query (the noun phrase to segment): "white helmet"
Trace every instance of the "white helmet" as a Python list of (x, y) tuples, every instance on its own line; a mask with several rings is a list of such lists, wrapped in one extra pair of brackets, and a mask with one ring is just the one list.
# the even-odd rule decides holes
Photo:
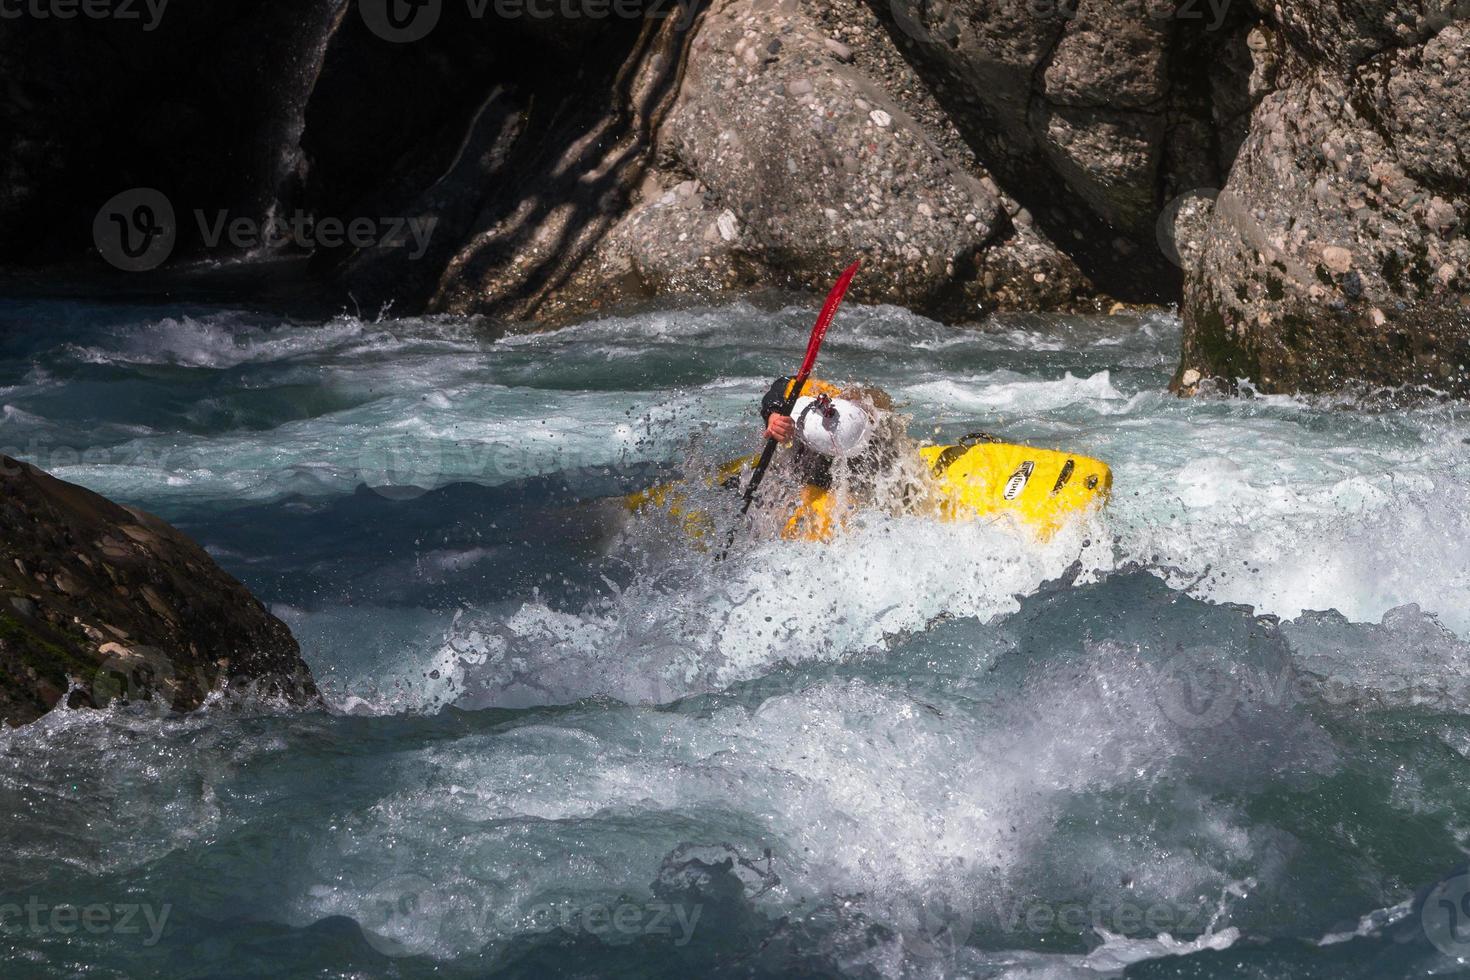
[(846, 457), (862, 450), (870, 438), (873, 422), (866, 410), (856, 402), (839, 398), (802, 396), (796, 400), (792, 417), (796, 425), (798, 439), (806, 448), (830, 457)]

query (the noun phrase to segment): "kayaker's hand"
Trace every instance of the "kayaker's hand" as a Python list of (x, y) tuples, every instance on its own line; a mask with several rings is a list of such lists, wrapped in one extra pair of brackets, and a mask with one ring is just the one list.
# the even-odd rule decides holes
[(773, 438), (780, 442), (788, 442), (795, 436), (795, 426), (791, 417), (772, 413), (769, 417), (765, 435), (769, 438)]

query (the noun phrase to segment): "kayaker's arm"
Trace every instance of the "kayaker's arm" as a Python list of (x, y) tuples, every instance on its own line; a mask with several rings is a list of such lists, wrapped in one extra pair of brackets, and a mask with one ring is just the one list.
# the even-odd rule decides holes
[(795, 435), (795, 424), (789, 416), (778, 414), (785, 401), (787, 392), (793, 381), (792, 377), (784, 377), (776, 380), (762, 400), (760, 410), (761, 416), (766, 422), (765, 437), (775, 439), (780, 442), (789, 442)]
[(788, 390), (794, 379), (788, 376), (777, 379), (772, 385), (761, 401), (760, 412), (763, 420), (768, 420), (770, 416), (783, 406)]

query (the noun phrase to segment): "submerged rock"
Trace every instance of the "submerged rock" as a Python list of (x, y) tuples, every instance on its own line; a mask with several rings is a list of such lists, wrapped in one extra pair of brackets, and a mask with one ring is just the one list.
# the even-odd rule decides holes
[(34, 720), (66, 698), (69, 707), (102, 707), (114, 700), (161, 699), (180, 711), (198, 707), (209, 693), (226, 687), (302, 703), (316, 699), (316, 687), (290, 630), (191, 540), (155, 516), (117, 504), (8, 457), (0, 456), (0, 722), (14, 726)]

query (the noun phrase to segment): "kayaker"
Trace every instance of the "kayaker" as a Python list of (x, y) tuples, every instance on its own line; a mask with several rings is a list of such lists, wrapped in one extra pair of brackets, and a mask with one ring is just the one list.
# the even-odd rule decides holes
[[(866, 478), (861, 481), (869, 485), (878, 472), (887, 468), (898, 456), (897, 444), (902, 437), (902, 427), (892, 419), (892, 398), (877, 387), (853, 387), (843, 388), (813, 379), (808, 381), (802, 394), (841, 400), (858, 407), (868, 416), (867, 437), (858, 451), (845, 457), (849, 473)], [(762, 400), (760, 410), (766, 426), (764, 435), (785, 444), (792, 443), (790, 458), (795, 475), (802, 484), (828, 490), (832, 484), (834, 455), (810, 447), (800, 439), (797, 419), (779, 413), (795, 379), (783, 376), (775, 381)], [(808, 411), (817, 407), (808, 402)]]

